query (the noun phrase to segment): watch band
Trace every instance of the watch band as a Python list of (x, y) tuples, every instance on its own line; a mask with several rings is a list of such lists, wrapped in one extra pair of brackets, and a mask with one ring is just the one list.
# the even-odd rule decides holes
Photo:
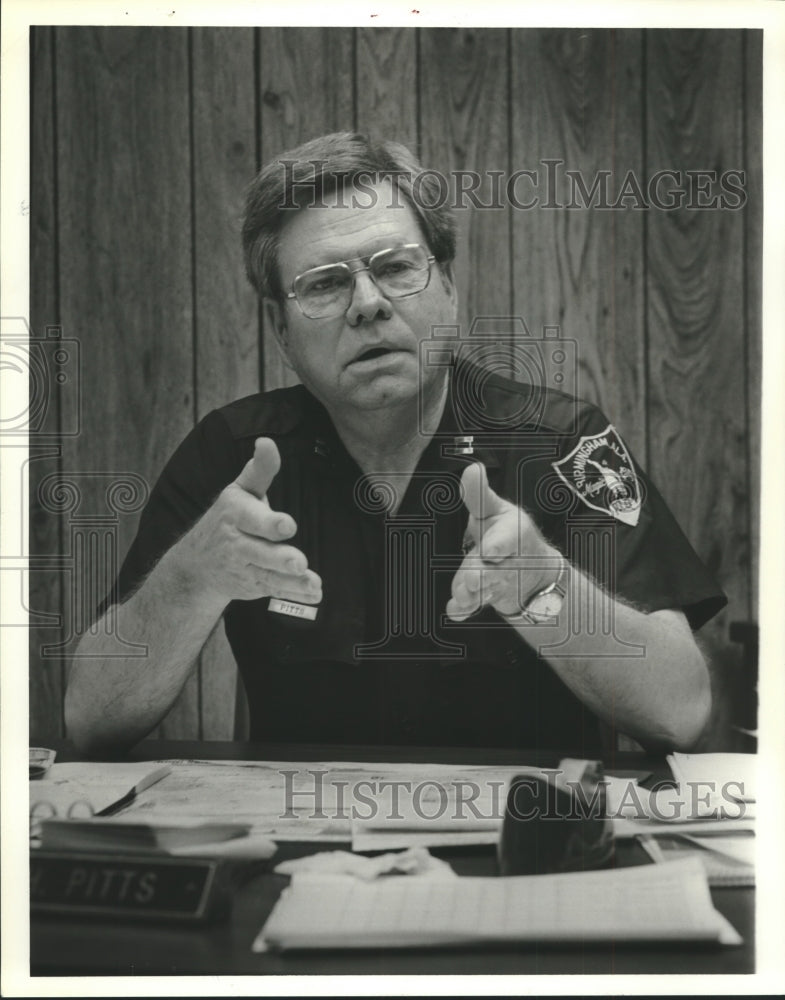
[(566, 588), (564, 580), (568, 564), (563, 555), (559, 552), (560, 558), (559, 572), (554, 582), (531, 596), (524, 607), (517, 613), (502, 616), (510, 625), (548, 625), (557, 624), (559, 619), (558, 611), (550, 614), (537, 611), (536, 604), (541, 603), (541, 599), (553, 594), (557, 596), (560, 611), (562, 601), (566, 595)]

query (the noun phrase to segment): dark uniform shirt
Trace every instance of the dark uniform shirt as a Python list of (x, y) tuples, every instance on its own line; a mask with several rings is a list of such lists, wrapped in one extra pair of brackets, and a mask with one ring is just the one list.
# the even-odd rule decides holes
[[(225, 628), (249, 698), (251, 739), (290, 742), (433, 746), (563, 748), (595, 754), (600, 744), (598, 720), (564, 685), (547, 663), (489, 607), (461, 624), (449, 621), (445, 614), (452, 578), (460, 563), (468, 515), (460, 494), (460, 475), (468, 463), (483, 460), (493, 490), (529, 512), (547, 539), (607, 589), (644, 611), (681, 607), (695, 629), (724, 606), (724, 595), (692, 549), (661, 498), (597, 408), (556, 391), (536, 389), (495, 375), (486, 378), (468, 366), (454, 370), (441, 424), (425, 450), (393, 517), (388, 510), (390, 496), (402, 488), (394, 475), (374, 489), (341, 443), (324, 408), (301, 386), (248, 397), (208, 414), (178, 447), (154, 489), (110, 600), (123, 600), (140, 584), (164, 552), (198, 519), (251, 458), (257, 436), (272, 437), (280, 451), (281, 467), (267, 494), (273, 509), (290, 513), (298, 527), (292, 541), (323, 580), (323, 599), (315, 621), (270, 611), (268, 599), (231, 602), (225, 612)], [(595, 628), (613, 631), (606, 604), (596, 608)], [(610, 642), (620, 656), (631, 652), (622, 636)]]

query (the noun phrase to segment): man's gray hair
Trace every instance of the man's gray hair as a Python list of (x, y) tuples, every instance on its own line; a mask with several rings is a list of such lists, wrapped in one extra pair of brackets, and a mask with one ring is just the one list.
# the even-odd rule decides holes
[(280, 300), (283, 294), (278, 266), (278, 247), (280, 235), (287, 220), (293, 213), (322, 202), (322, 197), (335, 191), (356, 186), (359, 193), (357, 204), (362, 204), (362, 195), (368, 196), (368, 187), (388, 177), (394, 189), (414, 213), (430, 251), (441, 265), (451, 262), (455, 256), (456, 228), (454, 216), (445, 193), (445, 179), (433, 171), (424, 169), (405, 146), (391, 141), (373, 141), (364, 135), (347, 132), (340, 132), (321, 136), (278, 156), (261, 171), (248, 188), (242, 234), (246, 274), (259, 295)]

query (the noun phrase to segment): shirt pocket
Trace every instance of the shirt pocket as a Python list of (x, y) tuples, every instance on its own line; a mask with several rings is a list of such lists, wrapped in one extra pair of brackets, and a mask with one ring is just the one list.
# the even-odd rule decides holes
[(265, 629), (273, 659), (281, 663), (301, 664), (311, 662), (337, 662), (355, 664), (354, 650), (356, 645), (363, 642), (364, 621), (360, 615), (342, 609), (326, 598), (317, 609), (317, 616), (314, 620), (267, 609), (265, 613)]

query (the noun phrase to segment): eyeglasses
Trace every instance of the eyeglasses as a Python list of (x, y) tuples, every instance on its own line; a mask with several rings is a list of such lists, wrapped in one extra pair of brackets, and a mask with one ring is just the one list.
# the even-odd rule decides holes
[(294, 298), (305, 316), (312, 319), (331, 318), (344, 314), (350, 306), (354, 292), (356, 276), (359, 272), (367, 270), (376, 285), (385, 297), (396, 299), (418, 294), (429, 285), (431, 266), (435, 259), (421, 244), (408, 244), (399, 247), (382, 250), (369, 257), (356, 259), (360, 266), (350, 267), (356, 262), (339, 262), (313, 268), (297, 276), (285, 298)]

